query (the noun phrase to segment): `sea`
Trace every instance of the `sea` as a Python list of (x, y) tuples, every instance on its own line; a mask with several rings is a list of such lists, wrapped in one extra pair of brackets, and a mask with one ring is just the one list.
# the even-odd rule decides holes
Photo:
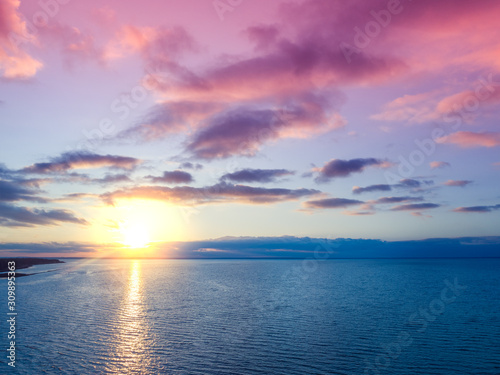
[(16, 279), (15, 368), (8, 365), (9, 331), (6, 279), (0, 280), (1, 347), (0, 374), (264, 374), (345, 374), (500, 375), (500, 259), (476, 259), (274, 260), (65, 259), (65, 264), (41, 265), (18, 271), (37, 274)]

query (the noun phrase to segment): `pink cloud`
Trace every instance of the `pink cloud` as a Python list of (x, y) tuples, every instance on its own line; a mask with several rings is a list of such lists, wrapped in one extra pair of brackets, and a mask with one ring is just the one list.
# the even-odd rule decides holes
[(430, 162), (430, 167), (433, 169), (438, 169), (452, 166), (450, 164), (450, 163), (442, 161), (434, 161)]
[(83, 31), (76, 27), (65, 25), (54, 21), (40, 29), (40, 37), (46, 46), (56, 43), (60, 46), (61, 52), (65, 62), (70, 68), (77, 63), (84, 61), (94, 61), (103, 65), (107, 62), (104, 48), (100, 46), (92, 34)]
[(480, 133), (465, 131), (460, 131), (447, 136), (442, 137), (436, 140), (439, 143), (447, 143), (456, 144), (462, 147), (468, 148), (473, 147), (493, 147), (500, 146), (500, 133), (496, 132), (484, 132)]
[(139, 53), (144, 60), (146, 67), (154, 67), (169, 62), (171, 63), (185, 53), (196, 51), (198, 47), (193, 38), (181, 27), (174, 27), (170, 28), (164, 27), (159, 28), (151, 27), (138, 27), (131, 25), (125, 25), (119, 29), (115, 39), (108, 44), (106, 54), (111, 58), (120, 58), (132, 53)]
[(435, 104), (436, 96), (440, 93), (437, 91), (433, 91), (412, 95), (405, 95), (390, 102), (385, 105), (382, 112), (371, 116), (371, 119), (382, 121), (390, 122), (394, 121), (398, 122), (419, 123), (435, 120), (439, 117), (435, 110)]
[(500, 82), (497, 82), (491, 74), (487, 79), (483, 79), (483, 81), (472, 83), (474, 90), (464, 90), (454, 94), (443, 96), (442, 90), (435, 90), (430, 92), (413, 95), (405, 95), (390, 102), (385, 105), (382, 112), (371, 116), (373, 120), (387, 121), (406, 122), (410, 124), (417, 124), (426, 122), (443, 120), (447, 114), (457, 114), (463, 120), (468, 123), (473, 123), (476, 117), (480, 114), (478, 111), (482, 106), (482, 109), (496, 105), (500, 102)]
[(442, 184), (446, 186), (463, 187), (472, 183), (472, 181), (468, 180), (449, 180), (445, 182)]
[(24, 79), (32, 77), (42, 68), (43, 64), (31, 56), (20, 47), (26, 43), (31, 44), (36, 42), (35, 38), (29, 36), (25, 22), (21, 18), (18, 9), (20, 4), (20, 0), (3, 0), (0, 4), (0, 73), (2, 77), (9, 79)]
[[(346, 122), (339, 112), (343, 97), (337, 87), (344, 85), (383, 82), (403, 72), (407, 68), (400, 60), (389, 56), (363, 55), (349, 65), (338, 45), (340, 38), (330, 27), (331, 20), (323, 19), (323, 26), (328, 26), (328, 36), (318, 29), (314, 17), (309, 22), (297, 23), (297, 33), (286, 32), (291, 22), (295, 22), (292, 9), (287, 9), (276, 24), (253, 26), (243, 31), (254, 48), (250, 52), (229, 58), (220, 58), (203, 66), (207, 68), (194, 69), (179, 61), (186, 51), (196, 50), (196, 42), (181, 28), (159, 30), (151, 28), (124, 27), (120, 33), (120, 49), (141, 54), (146, 67), (159, 68), (157, 92), (169, 100), (163, 104), (166, 109), (170, 106), (169, 102), (225, 103), (214, 112), (190, 122), (190, 128), (196, 131), (189, 136), (187, 151), (201, 158), (217, 158), (235, 155), (255, 155), (265, 143), (285, 138), (310, 138), (345, 126)], [(145, 119), (131, 130), (143, 140), (155, 140), (185, 129), (185, 125), (177, 126), (181, 121), (171, 125), (169, 121), (151, 121)], [(281, 112), (288, 112), (288, 120), (276, 125), (275, 116)], [(320, 7), (329, 5), (324, 2), (316, 2)]]

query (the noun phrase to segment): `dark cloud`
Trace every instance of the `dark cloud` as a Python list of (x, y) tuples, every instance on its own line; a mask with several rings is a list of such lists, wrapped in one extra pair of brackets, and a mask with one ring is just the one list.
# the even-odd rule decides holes
[(295, 200), (304, 197), (320, 194), (320, 191), (309, 189), (293, 189), (271, 188), (252, 187), (243, 185), (236, 185), (225, 183), (220, 183), (215, 185), (206, 187), (199, 188), (184, 186), (175, 187), (141, 186), (128, 189), (117, 190), (109, 193), (102, 194), (101, 199), (111, 206), (117, 199), (129, 199), (134, 198), (160, 200), (165, 201), (188, 205), (193, 204), (216, 203), (232, 203), (267, 204)]
[(352, 189), (353, 194), (361, 194), (366, 192), (383, 191), (391, 191), (392, 189), (391, 185), (385, 184), (378, 184), (374, 185), (371, 185), (366, 187), (362, 187), (354, 186)]
[(363, 204), (364, 202), (357, 200), (348, 199), (340, 198), (327, 198), (325, 199), (313, 200), (305, 202), (304, 205), (307, 208), (317, 209), (334, 208), (344, 208), (356, 205)]
[(399, 205), (392, 208), (390, 209), (393, 211), (410, 211), (414, 210), (416, 211), (421, 210), (432, 209), (440, 207), (440, 205), (439, 204), (429, 203), (415, 203), (417, 204), (413, 204)]
[(152, 181), (158, 183), (166, 183), (177, 184), (186, 183), (188, 184), (194, 181), (193, 177), (190, 173), (178, 170), (173, 171), (165, 171), (161, 177), (147, 176)]
[(3, 225), (12, 226), (52, 225), (57, 225), (65, 222), (83, 225), (88, 225), (87, 221), (81, 218), (76, 217), (71, 211), (60, 209), (42, 210), (44, 209), (34, 209), (16, 206), (10, 204), (0, 203), (0, 218), (4, 221)]
[(275, 182), (278, 178), (286, 176), (293, 175), (295, 172), (284, 169), (244, 169), (235, 172), (226, 174), (221, 177), (221, 180), (228, 180), (233, 182), (244, 183), (254, 182), (265, 183)]
[(382, 166), (386, 163), (381, 160), (373, 158), (360, 158), (356, 159), (345, 160), (339, 159), (334, 159), (325, 164), (322, 168), (316, 168), (315, 170), (319, 175), (314, 179), (318, 182), (326, 182), (333, 178), (340, 177), (347, 177), (354, 173), (359, 173), (363, 171), (366, 167), (373, 166)]
[(22, 173), (31, 173), (40, 174), (65, 172), (72, 169), (87, 168), (98, 168), (105, 167), (123, 169), (132, 169), (142, 162), (138, 159), (113, 155), (100, 155), (88, 152), (66, 152), (57, 157), (52, 158), (50, 162), (34, 164), (19, 171)]
[[(0, 201), (6, 201), (13, 202), (22, 200), (35, 202), (44, 203), (48, 201), (48, 199), (37, 196), (41, 191), (38, 189), (39, 185), (35, 180), (20, 180), (10, 181), (0, 180)], [(23, 186), (24, 185), (30, 186), (30, 188)]]
[(500, 204), (496, 205), (486, 206), (480, 206), (460, 207), (453, 210), (454, 212), (469, 213), (485, 213), (500, 209)]
[(467, 185), (471, 184), (473, 181), (469, 180), (449, 180), (443, 183), (443, 185), (447, 186), (460, 187), (464, 187)]

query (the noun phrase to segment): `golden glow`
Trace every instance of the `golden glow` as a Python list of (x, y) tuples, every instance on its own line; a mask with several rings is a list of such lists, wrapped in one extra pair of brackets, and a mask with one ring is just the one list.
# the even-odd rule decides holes
[(121, 202), (117, 207), (102, 207), (100, 213), (103, 220), (103, 227), (107, 232), (94, 233), (100, 238), (100, 242), (106, 242), (105, 237), (108, 237), (111, 242), (121, 244), (128, 251), (130, 256), (137, 255), (137, 250), (145, 250), (156, 242), (178, 241), (184, 239), (184, 227), (187, 225), (186, 218), (178, 207), (172, 206), (162, 202), (147, 200), (130, 200)]

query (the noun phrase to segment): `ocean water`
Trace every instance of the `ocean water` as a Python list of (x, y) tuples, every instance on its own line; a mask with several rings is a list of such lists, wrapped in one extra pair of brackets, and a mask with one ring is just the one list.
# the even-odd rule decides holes
[[(37, 266), (25, 272), (54, 271), (17, 279), (16, 369), (9, 368), (5, 354), (1, 357), (0, 373), (35, 374), (374, 374), (500, 374), (500, 259), (438, 260), (102, 260), (67, 260), (66, 264)], [(7, 284), (4, 278), (0, 283), (0, 311), (3, 315), (0, 342), (7, 349)]]

